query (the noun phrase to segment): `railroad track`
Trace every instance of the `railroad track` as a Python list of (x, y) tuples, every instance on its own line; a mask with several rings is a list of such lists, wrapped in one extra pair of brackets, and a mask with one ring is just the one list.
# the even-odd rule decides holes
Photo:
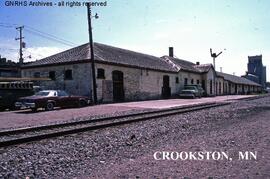
[(222, 106), (230, 104), (230, 102), (224, 102), (220, 103), (210, 103), (200, 104), (192, 106), (185, 106), (181, 107), (158, 110), (148, 112), (144, 112), (119, 116), (108, 117), (96, 119), (92, 119), (81, 121), (63, 123), (59, 124), (39, 126), (35, 127), (31, 127), (15, 129), (12, 130), (0, 131), (0, 147), (7, 147), (12, 145), (16, 145), (40, 140), (72, 134), (93, 130), (126, 124), (157, 118), (184, 113), (205, 109)]

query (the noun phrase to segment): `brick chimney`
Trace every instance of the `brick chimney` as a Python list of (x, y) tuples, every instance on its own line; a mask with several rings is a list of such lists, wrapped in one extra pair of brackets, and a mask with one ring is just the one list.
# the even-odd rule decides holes
[(169, 56), (172, 57), (174, 56), (173, 47), (169, 47)]

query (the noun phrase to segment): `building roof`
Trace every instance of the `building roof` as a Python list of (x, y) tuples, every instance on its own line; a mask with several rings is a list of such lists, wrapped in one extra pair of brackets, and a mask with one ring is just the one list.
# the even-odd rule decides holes
[(168, 63), (173, 64), (171, 65), (176, 65), (176, 67), (178, 70), (182, 70), (187, 71), (198, 73), (200, 72), (196, 67), (195, 69), (195, 64), (191, 62), (184, 60), (168, 56), (164, 56), (160, 57), (162, 58)]
[(197, 65), (189, 61), (184, 60), (168, 56), (162, 56), (164, 57), (160, 57), (164, 59), (169, 63), (170, 63), (174, 65), (176, 65), (176, 67), (180, 70), (188, 71), (190, 72), (201, 73), (205, 73), (209, 71), (212, 67), (212, 64), (205, 64)]
[[(131, 67), (136, 67), (148, 69), (165, 71), (170, 72), (178, 72), (178, 70), (164, 61), (163, 59), (153, 56), (124, 49), (98, 43), (94, 43), (94, 53), (96, 62), (113, 64), (118, 65), (123, 65)], [(89, 61), (90, 57), (89, 43), (87, 43), (82, 45), (65, 51), (28, 64), (24, 65), (23, 69), (24, 68), (28, 68), (37, 67), (67, 63), (74, 63), (85, 62)]]
[(262, 86), (252, 81), (242, 77), (240, 77), (233, 75), (228, 74), (220, 72), (216, 72), (218, 76), (223, 77), (224, 79), (233, 83), (242, 84), (249, 85), (260, 86)]
[(195, 65), (194, 67), (202, 73), (206, 73), (207, 72), (212, 68), (213, 68), (212, 64), (202, 64), (200, 65)]

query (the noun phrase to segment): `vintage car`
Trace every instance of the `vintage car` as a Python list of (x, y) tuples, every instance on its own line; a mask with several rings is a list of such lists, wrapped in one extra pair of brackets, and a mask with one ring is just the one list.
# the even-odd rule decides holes
[(82, 96), (74, 96), (70, 95), (66, 92), (61, 90), (44, 90), (36, 93), (35, 95), (21, 98), (15, 103), (15, 107), (18, 108), (29, 108), (33, 110), (31, 111), (35, 111), (39, 108), (45, 108), (45, 110), (50, 111), (54, 109), (54, 107), (82, 107), (90, 104), (90, 102), (89, 98)]
[(189, 97), (194, 98), (198, 97), (200, 98), (204, 95), (204, 91), (200, 86), (192, 85), (188, 85), (184, 86), (184, 87), (183, 91), (182, 89), (179, 95), (181, 97)]

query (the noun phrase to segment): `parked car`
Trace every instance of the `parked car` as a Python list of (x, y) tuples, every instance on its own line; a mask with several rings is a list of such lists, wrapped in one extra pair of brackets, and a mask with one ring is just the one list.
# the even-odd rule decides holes
[(202, 94), (201, 97), (204, 96), (206, 96), (206, 92), (205, 91), (202, 87), (201, 85), (187, 85), (189, 86), (193, 86), (197, 87), (200, 93)]
[(192, 85), (188, 85), (184, 86), (184, 87), (183, 91), (182, 89), (179, 95), (181, 97), (189, 97), (194, 98), (198, 97), (200, 98), (204, 95), (204, 91), (200, 86)]
[(35, 111), (39, 108), (45, 108), (45, 110), (50, 111), (54, 109), (54, 107), (82, 107), (87, 105), (91, 103), (90, 102), (89, 98), (82, 96), (74, 96), (70, 95), (66, 92), (61, 90), (44, 90), (36, 93), (35, 95), (21, 98), (14, 105), (18, 108), (29, 108)]

